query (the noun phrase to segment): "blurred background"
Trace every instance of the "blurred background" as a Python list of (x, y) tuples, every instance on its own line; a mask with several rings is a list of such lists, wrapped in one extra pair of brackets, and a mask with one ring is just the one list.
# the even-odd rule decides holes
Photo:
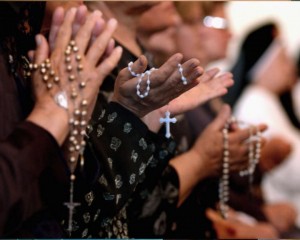
[(235, 60), (239, 46), (245, 35), (247, 33), (251, 30), (269, 20), (274, 20), (280, 27), (282, 34), (283, 41), (285, 42), (288, 50), (291, 55), (296, 58), (298, 57), (300, 46), (300, 2), (280, 1), (231, 1), (226, 4), (226, 8), (229, 20), (230, 20), (230, 28), (232, 32), (232, 38), (228, 50), (228, 59), (215, 63), (214, 65), (226, 67)]

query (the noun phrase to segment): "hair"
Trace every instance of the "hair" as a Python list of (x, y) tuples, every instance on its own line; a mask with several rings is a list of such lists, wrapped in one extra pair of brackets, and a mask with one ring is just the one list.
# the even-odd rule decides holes
[(251, 81), (251, 74), (249, 74), (260, 58), (264, 55), (267, 50), (272, 44), (274, 40), (278, 34), (278, 28), (277, 23), (272, 21), (273, 22), (267, 22), (249, 32), (242, 42), (239, 55), (236, 61), (231, 70), (235, 79), (235, 83), (233, 87), (228, 90), (228, 94), (223, 96), (223, 100), (228, 103), (233, 107), (240, 96), (242, 92)]
[(0, 27), (0, 35), (2, 47), (5, 49), (6, 48), (5, 44), (12, 39), (16, 42), (12, 43), (17, 46), (18, 53), (26, 55), (28, 50), (35, 48), (35, 44), (34, 38), (35, 34), (39, 33), (42, 23), (44, 15), (45, 2), (1, 2), (0, 5), (1, 9), (3, 12), (0, 18), (1, 22)]
[[(0, 2), (1, 13), (0, 20), (0, 49), (1, 53), (4, 57), (7, 69), (13, 74), (19, 92), (20, 102), (24, 117), (32, 110), (33, 102), (31, 97), (31, 82), (26, 80), (19, 73), (23, 72), (26, 67), (28, 67), (28, 63), (26, 60), (27, 52), (35, 47), (34, 37), (40, 30), (44, 14), (45, 2), (27, 2)], [(9, 60), (13, 58), (13, 62)]]

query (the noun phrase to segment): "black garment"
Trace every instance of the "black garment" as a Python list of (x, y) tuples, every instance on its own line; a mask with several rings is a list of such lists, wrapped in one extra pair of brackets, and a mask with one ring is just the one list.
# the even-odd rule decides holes
[[(48, 208), (50, 202), (55, 203), (60, 201), (60, 189), (64, 186), (67, 169), (60, 148), (54, 138), (47, 131), (32, 123), (24, 121), (32, 107), (30, 87), (30, 79), (25, 79), (23, 73), (22, 54), (30, 50), (32, 41), (41, 24), (44, 11), (44, 2), (31, 3), (27, 2), (0, 2), (0, 10), (0, 85), (0, 192), (0, 237), (42, 237), (49, 236), (62, 237), (57, 221), (54, 225), (59, 228), (49, 228), (47, 224), (53, 215)], [(47, 172), (54, 172), (58, 178), (46, 178)], [(56, 182), (48, 189), (42, 187), (42, 185)], [(49, 195), (45, 199), (45, 190)], [(13, 3), (14, 7), (21, 6), (17, 9), (12, 7)], [(34, 22), (27, 19), (34, 18)], [(54, 190), (56, 194), (52, 194)]]
[[(132, 198), (143, 204), (144, 199), (137, 197), (133, 197), (133, 192), (142, 192), (144, 179), (150, 179), (146, 177), (151, 169), (151, 179), (153, 170), (157, 170), (159, 165), (166, 162), (170, 159), (175, 148), (173, 141), (167, 141), (155, 134), (150, 132), (146, 126), (133, 114), (116, 103), (108, 103), (108, 100), (112, 93), (114, 85), (115, 79), (120, 70), (127, 66), (130, 61), (134, 61), (136, 57), (130, 53), (126, 48), (123, 52), (123, 57), (116, 68), (105, 80), (101, 88), (89, 127), (85, 156), (86, 162), (91, 161), (96, 162), (94, 169), (96, 174), (91, 177), (79, 180), (77, 188), (76, 200), (81, 202), (82, 205), (76, 208), (74, 220), (72, 237), (115, 238), (128, 238), (128, 227), (127, 208), (130, 204), (129, 199)], [(158, 168), (162, 172), (165, 168)]]
[[(208, 208), (215, 208), (218, 200), (218, 179), (213, 178), (209, 178), (198, 183), (190, 195), (178, 209), (176, 212), (176, 220), (174, 226), (174, 230), (169, 237), (174, 238), (192, 238), (196, 239), (215, 238), (216, 234), (211, 222), (205, 215), (205, 210)], [(216, 114), (208, 102), (186, 113), (184, 119), (183, 119), (187, 124), (185, 128), (181, 128), (180, 126), (175, 126), (175, 128), (180, 134), (177, 133), (177, 136), (176, 140), (180, 139), (179, 136), (181, 135), (181, 138), (187, 137), (189, 140), (188, 150), (191, 148), (197, 138), (205, 128), (214, 118)]]

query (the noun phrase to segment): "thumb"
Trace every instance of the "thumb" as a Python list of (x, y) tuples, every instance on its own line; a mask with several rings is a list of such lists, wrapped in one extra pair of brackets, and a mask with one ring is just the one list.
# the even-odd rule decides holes
[(231, 109), (229, 105), (228, 104), (224, 104), (219, 112), (217, 116), (212, 123), (212, 128), (214, 128), (216, 130), (222, 130), (225, 125), (228, 119), (230, 118), (231, 114)]
[(30, 50), (29, 52), (28, 50), (28, 57), (30, 61), (30, 62), (34, 62), (35, 55), (35, 51), (34, 50)]
[(37, 35), (36, 36), (36, 48), (34, 58), (34, 62), (38, 64), (39, 64), (44, 61), (44, 60), (48, 58), (49, 51), (49, 47), (47, 42), (44, 36), (40, 34), (39, 34)]
[(135, 76), (132, 74), (140, 74), (144, 72), (146, 70), (148, 62), (145, 56), (141, 55), (136, 61), (131, 64), (132, 63), (129, 63), (127, 68), (122, 69), (118, 75), (117, 82), (117, 83), (120, 87), (122, 85), (129, 80), (134, 78)]
[(126, 69), (126, 74), (123, 76), (127, 79), (130, 79), (134, 77), (136, 77), (137, 74), (141, 74), (142, 73), (146, 70), (148, 62), (145, 56), (143, 55), (141, 55), (136, 61), (132, 63), (132, 62), (128, 64), (128, 67)]

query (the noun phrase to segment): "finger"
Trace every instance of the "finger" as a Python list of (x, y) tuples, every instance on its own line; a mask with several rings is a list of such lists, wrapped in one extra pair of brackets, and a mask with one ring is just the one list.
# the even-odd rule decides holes
[(214, 121), (212, 122), (211, 127), (216, 130), (222, 130), (226, 124), (226, 123), (230, 117), (231, 113), (230, 105), (224, 104), (218, 114)]
[(76, 8), (71, 8), (66, 12), (65, 17), (63, 23), (59, 29), (55, 43), (55, 48), (58, 49), (62, 50), (63, 48), (63, 52), (65, 50), (67, 46), (70, 41), (72, 33), (72, 24), (74, 20), (77, 10)]
[[(36, 48), (33, 62), (37, 64), (40, 64), (46, 60), (44, 59), (47, 59), (49, 51), (49, 47), (47, 42), (44, 36), (40, 34), (39, 34), (35, 36), (36, 44)], [(33, 74), (33, 87), (35, 94), (36, 97), (45, 93), (46, 89), (47, 88), (43, 87), (43, 83), (44, 82), (40, 81), (40, 73), (38, 72), (36, 72), (40, 70), (38, 70), (35, 72)]]
[(97, 20), (94, 27), (92, 31), (92, 35), (90, 43), (91, 46), (103, 30), (105, 27), (105, 23), (104, 19), (100, 18), (101, 19), (97, 19)]
[(222, 79), (232, 79), (233, 78), (233, 74), (229, 72), (226, 72), (222, 73), (219, 77)]
[(114, 39), (110, 39), (110, 40), (104, 53), (98, 62), (98, 63), (102, 63), (100, 62), (104, 61), (104, 59), (111, 55), (111, 54), (115, 47), (115, 41)]
[(135, 62), (134, 61), (130, 67), (132, 72), (129, 71), (129, 67), (122, 69), (119, 75), (120, 77), (120, 85), (122, 85), (122, 83), (129, 80), (130, 79), (134, 78), (133, 74), (132, 73), (136, 74), (140, 74), (144, 72), (146, 70), (148, 62), (146, 57), (143, 55), (141, 55)]
[(262, 137), (260, 141), (261, 141), (261, 148), (263, 148), (267, 142), (267, 139), (263, 137)]
[[(178, 60), (182, 59), (182, 54), (174, 54), (158, 71), (154, 71), (151, 76), (151, 80), (152, 80), (151, 84), (153, 91), (152, 90), (153, 95), (162, 95), (162, 89), (165, 89), (163, 94), (165, 94), (162, 100), (162, 105), (167, 104), (171, 100), (177, 97), (192, 88), (199, 84), (197, 80), (199, 76), (204, 72), (201, 66), (199, 66), (199, 61), (196, 59), (191, 59), (186, 62), (182, 64), (183, 74), (186, 73), (190, 74), (186, 77), (181, 75), (180, 66), (178, 66)], [(173, 91), (168, 91), (171, 89)]]
[(234, 80), (231, 78), (233, 77), (232, 73), (228, 72), (224, 72), (226, 73), (221, 74), (218, 78), (219, 81), (217, 82), (221, 83), (219, 84), (226, 88), (230, 87), (234, 84)]
[(257, 127), (260, 132), (263, 132), (267, 130), (268, 128), (269, 127), (265, 124), (259, 124)]
[(63, 8), (62, 7), (58, 7), (54, 12), (52, 17), (52, 21), (50, 30), (49, 35), (49, 43), (51, 51), (53, 50), (55, 46), (55, 42), (59, 29), (60, 28), (62, 24), (64, 19), (64, 15), (65, 13)]
[[(152, 83), (151, 83), (153, 87), (161, 85), (162, 82), (166, 82), (167, 78), (168, 80), (174, 72), (175, 71), (177, 71), (178, 67), (178, 65), (181, 61), (183, 57), (182, 54), (178, 53), (172, 56), (158, 69), (152, 73)], [(179, 76), (179, 72), (178, 70), (177, 76), (178, 77), (174, 79), (177, 81), (173, 81), (172, 85), (174, 86), (175, 85), (176, 86), (180, 80)], [(170, 82), (166, 83), (169, 84), (169, 83)]]
[(111, 54), (115, 47), (115, 40), (114, 39), (110, 39), (110, 40), (105, 51), (104, 57), (105, 56), (109, 56)]
[(207, 210), (206, 208), (206, 215), (210, 220), (214, 222), (223, 221), (223, 220), (217, 212), (212, 209), (208, 208)]
[(215, 78), (214, 78), (209, 82), (205, 83), (201, 82), (200, 84), (208, 84), (208, 85), (212, 90), (212, 98), (219, 97), (225, 95), (228, 91), (228, 89), (227, 88), (232, 86), (234, 83), (232, 79), (228, 76), (224, 75), (226, 76), (222, 76)]
[(74, 39), (79, 30), (81, 26), (85, 23), (87, 15), (87, 7), (84, 5), (82, 5), (78, 7), (74, 21), (72, 28), (72, 38)]
[[(187, 77), (186, 78), (187, 83), (189, 83), (193, 82), (202, 75), (204, 71), (200, 64), (199, 60), (195, 59), (191, 59), (182, 64), (183, 73), (183, 77)], [(180, 73), (180, 78), (181, 82), (183, 80), (181, 74)], [(177, 75), (177, 70), (176, 73)]]
[(231, 143), (238, 142), (236, 143), (242, 142), (248, 139), (253, 133), (250, 132), (250, 128), (247, 128), (243, 129), (239, 129), (236, 131), (231, 133), (229, 139), (229, 140)]
[(92, 36), (92, 32), (97, 21), (97, 20), (101, 19), (102, 14), (100, 11), (96, 10), (88, 16), (85, 22), (80, 28), (78, 31), (77, 35), (75, 36), (75, 40), (81, 54), (85, 53), (89, 43)]
[(214, 78), (217, 74), (218, 72), (219, 74), (220, 69), (216, 68), (213, 68), (209, 70), (204, 72), (204, 73), (200, 78), (200, 82), (204, 82), (203, 83), (208, 81)]
[(110, 19), (107, 24), (105, 29), (103, 31), (97, 38), (89, 49), (86, 55), (87, 59), (93, 64), (97, 64), (97, 63), (103, 54), (104, 54), (108, 44), (113, 34), (116, 29), (117, 25), (117, 21), (114, 19)]
[[(230, 154), (232, 157), (232, 162), (235, 163), (240, 163), (245, 164), (245, 162), (248, 163), (248, 156), (250, 143), (240, 143), (236, 144), (232, 144), (230, 148), (229, 147)], [(251, 144), (253, 144), (252, 142)]]
[(36, 44), (36, 48), (34, 58), (34, 62), (38, 64), (42, 63), (46, 58), (48, 58), (49, 51), (49, 47), (47, 42), (44, 36), (40, 34), (39, 34), (35, 36)]
[(119, 46), (115, 48), (114, 49), (110, 55), (110, 56), (107, 57), (103, 62), (99, 64), (98, 69), (100, 73), (101, 74), (102, 74), (104, 80), (105, 75), (106, 76), (114, 69), (121, 57), (123, 49), (122, 51), (122, 48)]
[(34, 50), (30, 50), (29, 52), (28, 50), (28, 57), (31, 63), (32, 61), (33, 63), (35, 56), (35, 51)]

